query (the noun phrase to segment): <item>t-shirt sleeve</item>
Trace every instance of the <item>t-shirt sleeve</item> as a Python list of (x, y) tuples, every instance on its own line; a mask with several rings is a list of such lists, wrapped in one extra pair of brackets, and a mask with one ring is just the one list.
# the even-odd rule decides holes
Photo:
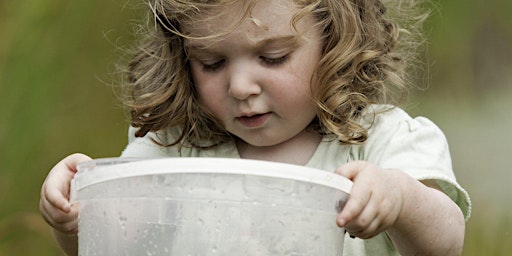
[(159, 145), (156, 142), (158, 138), (155, 133), (150, 132), (146, 136), (142, 137), (135, 137), (136, 128), (130, 126), (128, 130), (128, 144), (122, 152), (121, 157), (147, 158), (152, 158), (167, 157), (171, 156), (166, 148)]
[(377, 115), (373, 125), (369, 132), (369, 138), (363, 147), (363, 157), (369, 161), (378, 165), (383, 168), (390, 168), (399, 169), (407, 173), (417, 180), (434, 180), (441, 188), (461, 209), (466, 219), (469, 218), (471, 211), (471, 203), (467, 191), (463, 189), (457, 181), (453, 171), (451, 159), (448, 144), (446, 138), (443, 133), (433, 122), (426, 118), (422, 117), (412, 118), (401, 109), (397, 108)]

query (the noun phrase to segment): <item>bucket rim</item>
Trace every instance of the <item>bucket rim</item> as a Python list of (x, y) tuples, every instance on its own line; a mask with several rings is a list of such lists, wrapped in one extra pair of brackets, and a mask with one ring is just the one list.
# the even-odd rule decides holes
[(352, 181), (340, 175), (326, 171), (314, 168), (292, 164), (259, 160), (228, 158), (190, 157), (178, 158), (132, 158), (121, 157), (117, 158), (100, 158), (79, 163), (77, 167), (77, 172), (72, 182), (72, 190), (73, 194), (87, 187), (100, 183), (116, 179), (141, 176), (164, 174), (181, 174), (185, 173), (208, 174), (227, 174), (260, 176), (272, 178), (278, 178), (294, 180), (330, 187), (349, 194), (352, 186)]

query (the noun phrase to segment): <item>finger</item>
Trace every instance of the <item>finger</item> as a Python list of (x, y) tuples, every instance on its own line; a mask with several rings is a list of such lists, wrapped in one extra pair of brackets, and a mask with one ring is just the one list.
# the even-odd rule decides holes
[(77, 165), (81, 162), (91, 160), (91, 158), (83, 154), (76, 153), (78, 154), (73, 154), (65, 158), (56, 165), (51, 171), (43, 185), (41, 197), (44, 198), (55, 207), (67, 213), (70, 211), (71, 205), (69, 201), (70, 183), (74, 176), (77, 170)]
[(41, 198), (40, 203), (40, 209), (41, 213), (46, 221), (52, 226), (58, 225), (59, 223), (63, 223), (69, 221), (71, 221), (67, 214), (71, 213), (71, 206), (68, 212), (65, 212), (58, 208), (54, 206), (49, 202), (43, 198)]
[(70, 205), (67, 199), (62, 192), (59, 192), (58, 189), (52, 189), (52, 179), (49, 177), (47, 177), (47, 180), (43, 183), (40, 194), (40, 209), (41, 211), (45, 210), (48, 211), (52, 209), (57, 209), (65, 213), (70, 211)]
[(374, 194), (372, 196), (367, 204), (360, 214), (352, 221), (346, 225), (346, 228), (349, 233), (354, 236), (365, 239), (372, 237), (381, 232), (379, 229), (381, 226), (382, 221), (382, 217), (379, 210), (378, 199)]
[(375, 204), (375, 203), (372, 202), (372, 198), (370, 198), (368, 202), (361, 211), (352, 221), (348, 222), (345, 226), (348, 231), (352, 233), (353, 232), (359, 232), (364, 230), (368, 228), (377, 217), (378, 215), (378, 210)]
[(353, 186), (351, 194), (349, 199), (343, 209), (338, 216), (337, 221), (338, 226), (343, 227), (360, 215), (363, 210), (366, 206), (371, 196), (371, 192), (368, 192), (364, 190), (358, 190), (357, 186)]
[(372, 222), (363, 229), (360, 230), (355, 232), (349, 231), (350, 235), (352, 235), (358, 237), (362, 239), (368, 239), (373, 237), (377, 235), (382, 232), (381, 227), (381, 222), (379, 218), (375, 218)]
[(76, 233), (78, 225), (78, 205), (73, 205), (69, 213), (65, 213), (56, 208), (52, 207), (49, 203), (45, 203), (42, 199), (41, 201), (41, 214), (46, 222), (55, 229), (65, 233)]
[(70, 183), (69, 185), (66, 181), (64, 185), (59, 179), (49, 176), (43, 185), (41, 193), (41, 197), (44, 203), (48, 202), (51, 207), (56, 208), (66, 213), (68, 213), (71, 209), (71, 205), (68, 198)]
[(79, 208), (78, 204), (73, 204), (69, 213), (65, 214), (64, 218), (62, 219), (63, 221), (58, 223), (58, 227), (57, 229), (64, 233), (71, 234), (76, 234), (78, 231), (78, 208)]
[(336, 173), (345, 177), (353, 181), (355, 178), (359, 173), (361, 171), (365, 169), (368, 163), (363, 161), (353, 161), (355, 162), (350, 162), (343, 165), (336, 169), (335, 172)]
[(84, 154), (79, 153), (75, 153), (71, 155), (70, 155), (62, 160), (59, 164), (64, 164), (67, 168), (69, 170), (74, 172), (75, 174), (77, 171), (77, 165), (82, 162), (92, 160), (92, 158)]
[(71, 221), (66, 222), (63, 226), (63, 228), (64, 229), (60, 230), (66, 233), (77, 233), (78, 231), (78, 213), (79, 205), (77, 204), (73, 204), (71, 208), (71, 211), (67, 214), (68, 218), (70, 218)]

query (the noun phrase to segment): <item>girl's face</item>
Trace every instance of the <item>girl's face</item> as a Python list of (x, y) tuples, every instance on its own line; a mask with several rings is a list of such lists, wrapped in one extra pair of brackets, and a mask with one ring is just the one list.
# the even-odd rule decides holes
[(226, 130), (253, 146), (271, 146), (292, 140), (306, 134), (305, 129), (317, 114), (311, 98), (310, 83), (320, 57), (322, 44), (320, 31), (314, 28), (314, 17), (304, 16), (297, 24), (296, 31), (291, 27), (292, 17), (298, 10), (291, 0), (259, 0), (245, 20), (231, 32), (233, 25), (240, 20), (243, 0), (219, 10), (214, 18), (199, 22), (190, 27), (184, 27), (185, 31), (195, 37), (205, 37), (225, 32), (226, 36), (197, 39), (187, 39), (186, 44), (193, 78), (200, 101), (221, 123)]

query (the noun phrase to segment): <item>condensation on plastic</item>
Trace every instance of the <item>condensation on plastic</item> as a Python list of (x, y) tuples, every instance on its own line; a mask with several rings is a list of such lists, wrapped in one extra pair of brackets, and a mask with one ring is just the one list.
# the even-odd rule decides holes
[(251, 160), (207, 158), (131, 159), (113, 158), (95, 160), (80, 164), (73, 183), (73, 200), (79, 203), (79, 255), (342, 255), (344, 230), (336, 226), (335, 218), (348, 198), (351, 182), (343, 177), (328, 172), (300, 166)]

